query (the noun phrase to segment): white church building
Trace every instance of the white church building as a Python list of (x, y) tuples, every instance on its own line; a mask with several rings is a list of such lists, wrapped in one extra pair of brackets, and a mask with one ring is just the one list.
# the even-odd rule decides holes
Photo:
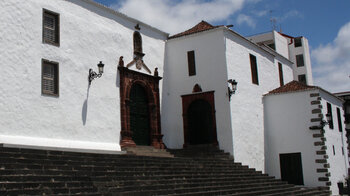
[[(311, 63), (306, 39), (302, 39), (305, 64), (300, 72), (295, 51), (289, 43), (298, 39), (273, 32), (276, 38), (286, 39), (272, 47), (267, 43), (246, 38), (225, 26), (215, 26), (203, 21), (187, 31), (172, 36), (149, 25), (89, 0), (8, 0), (0, 2), (2, 17), (0, 21), (0, 56), (2, 60), (0, 91), (0, 144), (34, 147), (112, 153), (121, 151), (124, 146), (148, 145), (157, 148), (183, 148), (190, 145), (205, 144), (215, 145), (229, 153), (239, 162), (283, 179), (280, 172), (281, 165), (277, 157), (284, 153), (301, 153), (303, 184), (307, 186), (328, 186), (337, 195), (336, 183), (345, 177), (349, 165), (348, 156), (340, 156), (339, 151), (347, 142), (344, 132), (319, 129), (317, 133), (309, 128), (322, 122), (325, 113), (325, 101), (332, 105), (333, 114), (338, 114), (342, 100), (317, 87), (309, 86), (310, 90), (294, 100), (294, 94), (286, 93), (278, 95), (268, 93), (298, 79), (300, 74), (304, 74), (307, 85), (312, 85)], [(289, 145), (301, 147), (293, 151), (284, 148), (279, 140), (294, 131), (299, 135)], [(316, 106), (318, 110), (303, 110), (304, 116), (292, 109), (299, 104), (306, 104), (312, 101), (320, 101)], [(319, 156), (319, 150), (325, 158), (316, 158), (312, 160), (326, 160), (325, 167), (307, 162), (305, 156)], [(314, 114), (318, 117), (312, 125), (300, 121), (309, 121)], [(332, 144), (336, 146), (337, 156), (331, 156)], [(319, 141), (310, 133), (323, 135)], [(318, 151), (314, 142), (323, 142)], [(307, 96), (311, 93), (320, 93), (316, 98)], [(311, 137), (303, 141), (299, 140), (303, 135)], [(280, 126), (282, 120), (286, 120), (285, 126)], [(344, 121), (338, 120), (340, 126)], [(339, 115), (344, 115), (341, 109)], [(278, 47), (283, 48), (281, 53)]]

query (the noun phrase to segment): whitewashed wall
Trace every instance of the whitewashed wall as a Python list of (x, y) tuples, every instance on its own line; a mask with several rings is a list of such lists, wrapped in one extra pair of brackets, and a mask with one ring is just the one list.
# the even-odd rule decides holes
[[(216, 124), (218, 140), (220, 148), (228, 152), (233, 153), (232, 135), (230, 123), (230, 115), (229, 104), (227, 95), (227, 77), (225, 57), (225, 47), (223, 33), (222, 29), (217, 29), (197, 34), (168, 40), (166, 44), (166, 60), (164, 70), (164, 74), (162, 102), (162, 131), (164, 135), (164, 141), (169, 148), (182, 148), (184, 143), (182, 109), (182, 100), (181, 95), (191, 94), (195, 84), (199, 84), (204, 92), (209, 91), (214, 91), (216, 115)], [(187, 51), (195, 50), (196, 75), (189, 77), (188, 70)]]
[[(345, 131), (339, 133), (336, 109), (342, 107), (341, 101), (325, 92), (315, 89), (316, 90), (303, 91), (299, 92), (270, 95), (265, 96), (263, 100), (264, 104), (265, 126), (265, 154), (266, 172), (271, 175), (281, 178), (280, 169), (279, 154), (284, 153), (294, 153), (301, 152), (302, 158), (302, 163), (304, 182), (306, 186), (325, 186), (325, 182), (319, 182), (318, 177), (325, 177), (325, 173), (316, 173), (317, 168), (323, 168), (323, 164), (319, 164), (314, 161), (317, 159), (323, 159), (323, 155), (316, 155), (316, 151), (320, 151), (320, 146), (314, 146), (315, 139), (312, 135), (317, 132), (308, 129), (311, 126), (319, 126), (320, 122), (310, 122), (310, 118), (315, 118), (318, 114), (312, 114), (312, 110), (317, 106), (309, 104), (316, 98), (309, 97), (311, 93), (319, 93), (321, 98), (322, 112), (324, 117), (327, 112), (327, 102), (332, 103), (332, 109), (334, 125), (334, 129), (330, 130), (328, 125), (325, 126), (325, 135), (327, 148), (326, 152), (329, 158), (327, 160), (330, 166), (328, 170), (331, 174), (330, 178), (332, 194), (337, 196), (338, 192), (337, 182), (343, 180), (347, 174), (347, 168), (349, 167), (347, 153)], [(336, 154), (333, 156), (333, 145), (335, 146)], [(344, 147), (344, 156), (342, 153), (341, 147)], [(343, 128), (345, 123), (342, 120)], [(344, 115), (342, 110), (341, 116)]]
[(321, 165), (314, 162), (320, 156), (315, 154), (320, 147), (314, 146), (315, 139), (313, 137), (313, 132), (309, 130), (310, 124), (310, 119), (314, 117), (311, 112), (312, 108), (310, 102), (315, 99), (310, 98), (310, 91), (303, 91), (301, 92), (287, 93), (272, 95), (268, 95), (263, 98), (265, 122), (265, 153), (266, 173), (271, 175), (281, 179), (280, 168), (279, 154), (286, 153), (301, 153), (303, 174), (304, 184), (307, 186), (324, 186), (324, 183), (319, 182), (318, 179), (322, 175), (315, 172), (319, 165)]
[[(331, 188), (333, 195), (337, 195), (338, 191), (337, 182), (341, 181), (345, 183), (344, 179), (347, 177), (347, 173), (349, 166), (347, 143), (344, 120), (344, 112), (342, 108), (342, 102), (335, 97), (328, 94), (323, 91), (320, 91), (322, 108), (322, 112), (325, 116), (327, 113), (327, 102), (331, 104), (332, 108), (332, 116), (334, 128), (330, 130), (329, 125), (324, 126), (325, 132), (325, 137), (326, 139), (325, 143), (327, 147), (328, 162), (330, 165), (329, 172), (332, 174), (329, 178), (332, 183)], [(339, 108), (341, 112), (341, 121), (343, 130), (341, 133), (339, 130), (337, 112), (337, 108)], [(333, 152), (333, 145), (335, 150), (335, 155)], [(342, 147), (344, 150), (344, 155), (342, 152)]]
[[(302, 45), (301, 47), (296, 47), (295, 48), (294, 43), (289, 45), (289, 58), (293, 63), (294, 61), (293, 71), (294, 69), (294, 80), (298, 81), (298, 75), (305, 74), (306, 76), (307, 84), (309, 85), (313, 85), (313, 80), (311, 64), (310, 52), (309, 48), (308, 41), (305, 37), (301, 37)], [(302, 67), (297, 67), (296, 62), (296, 55), (300, 55), (298, 54), (303, 54), (304, 58), (304, 66)]]
[[(117, 67), (119, 56), (123, 55), (126, 64), (132, 60), (133, 50), (132, 34), (137, 21), (117, 14), (112, 11), (101, 6), (97, 6), (89, 1), (75, 0), (26, 0), (8, 0), (0, 2), (0, 9), (2, 16), (0, 23), (0, 53), (2, 70), (0, 74), (1, 81), (0, 86), (0, 143), (7, 143), (61, 147), (101, 149), (110, 150), (120, 150), (119, 142), (120, 138), (119, 79), (117, 75)], [(140, 22), (145, 56), (144, 61), (153, 72), (155, 66), (159, 67), (160, 75), (162, 75), (162, 66), (164, 59), (164, 41), (167, 35)], [(59, 62), (59, 97), (46, 96), (41, 94), (41, 59)], [(60, 15), (60, 47), (42, 43), (42, 22), (43, 8), (53, 11)], [(103, 76), (93, 81), (89, 88), (87, 79), (89, 67), (97, 71), (97, 66), (98, 61), (103, 61), (105, 67)]]
[(277, 52), (281, 55), (286, 58), (289, 58), (289, 51), (288, 44), (289, 44), (287, 39), (286, 38), (276, 31), (272, 31), (275, 44), (276, 52)]
[[(285, 83), (289, 82), (292, 78), (292, 74), (291, 63), (280, 58), (276, 59), (274, 56), (258, 47), (250, 42), (228, 31), (225, 33), (226, 43), (226, 59), (229, 79), (234, 79), (238, 82), (236, 94), (232, 96), (230, 104), (234, 146), (234, 154), (235, 160), (260, 170), (264, 171), (264, 133), (263, 114), (262, 95), (267, 93), (267, 92), (280, 86), (279, 80), (278, 61), (282, 62), (283, 66), (283, 72), (285, 77)], [(250, 62), (249, 54), (255, 55), (257, 59), (259, 85), (253, 84), (252, 82)]]

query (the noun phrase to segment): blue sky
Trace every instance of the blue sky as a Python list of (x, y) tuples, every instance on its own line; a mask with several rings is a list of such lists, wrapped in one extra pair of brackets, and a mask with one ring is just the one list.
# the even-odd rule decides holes
[(234, 24), (232, 29), (244, 36), (247, 36), (272, 30), (271, 18), (274, 22), (277, 32), (281, 29), (283, 33), (293, 36), (305, 36), (309, 41), (313, 73), (314, 83), (332, 92), (350, 91), (350, 0), (174, 0), (94, 0), (97, 2), (105, 5), (166, 32), (173, 34), (186, 30), (202, 20), (205, 20), (214, 25), (223, 25)]

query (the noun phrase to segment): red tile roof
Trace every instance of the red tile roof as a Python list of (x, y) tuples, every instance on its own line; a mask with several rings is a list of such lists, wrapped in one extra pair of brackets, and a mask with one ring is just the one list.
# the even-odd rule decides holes
[(304, 84), (297, 81), (293, 81), (271, 91), (267, 94), (266, 95), (274, 94), (278, 94), (282, 93), (291, 92), (301, 91), (308, 90), (319, 89), (319, 87), (313, 86), (309, 86)]
[(317, 89), (322, 91), (336, 98), (342, 102), (344, 102), (344, 100), (343, 99), (338, 97), (334, 94), (330, 93), (330, 92), (325, 90), (320, 87), (316, 86), (312, 86), (306, 85), (297, 81), (292, 81), (280, 87), (275, 89), (264, 95), (264, 96), (278, 94), (292, 92), (305, 91), (309, 90), (313, 90)]
[(214, 26), (205, 21), (202, 21), (196, 25), (188, 30), (185, 31), (181, 33), (177, 34), (174, 35), (169, 37), (169, 39), (175, 38), (196, 33), (205, 31), (219, 27), (223, 26), (222, 25), (218, 26)]

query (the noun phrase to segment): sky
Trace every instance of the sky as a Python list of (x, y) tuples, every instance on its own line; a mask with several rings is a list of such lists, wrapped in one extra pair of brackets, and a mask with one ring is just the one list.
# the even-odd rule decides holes
[(244, 36), (248, 36), (270, 31), (273, 29), (295, 37), (302, 36), (308, 38), (310, 50), (314, 84), (323, 88), (331, 92), (339, 92), (350, 91), (350, 0), (95, 0), (95, 1), (155, 27), (172, 35), (187, 30), (201, 21), (204, 20), (214, 25), (234, 25), (233, 30)]

